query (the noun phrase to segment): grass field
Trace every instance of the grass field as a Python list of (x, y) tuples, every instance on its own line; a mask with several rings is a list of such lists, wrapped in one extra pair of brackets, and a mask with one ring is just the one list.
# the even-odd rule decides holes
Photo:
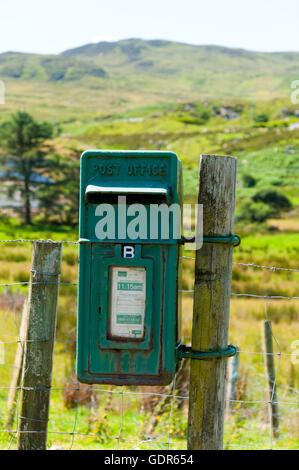
[[(95, 392), (76, 408), (76, 392), (71, 392), (66, 400), (63, 388), (75, 388), (73, 380), (74, 345), (63, 340), (75, 340), (76, 318), (76, 287), (61, 286), (60, 293), (54, 367), (48, 444), (69, 448), (72, 444), (75, 449), (128, 448), (165, 449), (170, 441), (170, 448), (186, 449), (187, 400), (175, 400), (170, 418), (171, 403), (166, 404), (149, 436), (150, 420), (155, 402), (153, 397), (138, 395), (143, 392), (149, 393), (148, 387), (122, 387), (94, 386)], [(238, 400), (251, 403), (236, 403), (234, 414), (226, 420), (225, 433), (225, 448), (270, 448), (269, 418), (267, 410), (267, 387), (262, 350), (261, 322), (266, 319), (264, 299), (240, 297), (233, 298), (231, 303), (230, 342), (240, 347), (240, 373), (238, 385)], [(251, 262), (273, 266), (295, 267), (298, 256), (298, 237), (293, 233), (286, 232), (273, 235), (244, 235), (241, 247), (235, 250), (234, 262)], [(298, 400), (299, 376), (291, 356), (282, 355), (278, 365), (277, 390), (280, 404), (280, 438), (274, 441), (273, 448), (298, 448), (298, 407), (294, 404)], [(299, 272), (272, 271), (234, 265), (232, 292), (290, 296), (298, 295)], [(299, 300), (267, 300), (267, 313), (273, 324), (273, 330), (283, 354), (293, 354), (292, 343), (299, 338), (298, 318), (299, 314)], [(29, 278), (31, 251), (31, 243), (1, 244), (1, 255), (0, 282), (26, 282)], [(22, 301), (27, 291), (27, 286), (16, 286), (9, 289), (2, 289), (0, 321), (1, 341), (17, 341), (16, 322), (19, 326)], [(62, 282), (77, 282), (77, 245), (63, 245)], [(76, 231), (60, 227), (55, 233), (49, 228), (36, 227), (22, 231), (22, 237), (76, 240)], [(5, 344), (5, 365), (1, 367), (1, 387), (9, 386), (16, 344)], [(183, 333), (185, 342), (190, 341), (192, 316), (192, 294), (185, 294), (183, 300)], [(193, 289), (193, 261), (186, 259), (184, 263), (184, 289)], [(8, 390), (0, 388), (0, 430), (4, 427)], [(16, 447), (16, 440), (12, 434), (0, 433), (1, 448)], [(2, 224), (0, 228), (1, 239), (7, 239), (20, 233), (18, 226), (8, 228)], [(184, 381), (188, 382), (188, 367), (186, 368)], [(167, 393), (162, 389), (154, 388), (154, 392)], [(75, 437), (71, 436), (76, 422)], [(193, 252), (186, 252), (186, 256), (193, 256)], [(116, 440), (121, 428), (120, 440)]]

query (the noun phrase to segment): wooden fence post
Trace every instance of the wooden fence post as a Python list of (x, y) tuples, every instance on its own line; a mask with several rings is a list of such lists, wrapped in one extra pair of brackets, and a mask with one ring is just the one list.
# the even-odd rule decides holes
[(225, 412), (226, 418), (232, 414), (235, 405), (234, 400), (236, 400), (236, 393), (237, 393), (236, 389), (238, 377), (239, 357), (239, 351), (235, 356), (229, 358), (227, 366), (227, 384), (226, 395)]
[(262, 325), (263, 327), (263, 337), (265, 365), (266, 374), (268, 378), (268, 385), (269, 407), (269, 411), (271, 423), (272, 433), (273, 437), (278, 438), (279, 436), (279, 413), (278, 409), (276, 385), (275, 376), (275, 362), (274, 364), (273, 346), (271, 322), (269, 321), (264, 321)]
[(14, 365), (13, 374), (10, 386), (8, 401), (8, 407), (7, 412), (6, 423), (5, 427), (11, 430), (14, 420), (17, 398), (18, 387), (19, 387), (21, 380), (24, 355), (25, 342), (27, 337), (28, 329), (28, 302), (27, 298), (24, 302), (22, 313), (21, 324), (19, 332), (19, 342), (17, 345), (17, 347)]
[(51, 242), (35, 242), (33, 252), (31, 278), (28, 303), (28, 332), (25, 344), (21, 390), (21, 400), (20, 415), (18, 419), (18, 450), (46, 450), (52, 371), (59, 287), (62, 251), (62, 244)]
[[(192, 349), (198, 351), (214, 350), (218, 347), (226, 348), (228, 344), (229, 313), (233, 246), (228, 244), (220, 243), (208, 243), (196, 252), (195, 275), (195, 284), (192, 341)], [(226, 359), (213, 359), (211, 360), (191, 360), (188, 433), (188, 449), (217, 450), (223, 448), (223, 436), (225, 395)], [(199, 192), (198, 203), (203, 205), (203, 236), (226, 236), (233, 233), (235, 202), (237, 159), (233, 157), (209, 155), (202, 155), (200, 161)]]

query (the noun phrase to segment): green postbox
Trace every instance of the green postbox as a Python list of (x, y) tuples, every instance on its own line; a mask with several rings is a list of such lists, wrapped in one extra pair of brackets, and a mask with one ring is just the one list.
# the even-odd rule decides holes
[(173, 152), (95, 150), (84, 152), (81, 159), (80, 212), (80, 230), (77, 371), (78, 379), (85, 383), (134, 384), (169, 384), (177, 369), (177, 349), (180, 343), (181, 327), (180, 287), (181, 279), (181, 231), (179, 214), (182, 206), (182, 177), (181, 162)]

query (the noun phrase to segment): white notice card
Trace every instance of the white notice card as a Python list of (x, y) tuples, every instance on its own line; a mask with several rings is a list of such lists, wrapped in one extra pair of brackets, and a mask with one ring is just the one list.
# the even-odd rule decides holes
[(110, 285), (110, 331), (112, 336), (127, 338), (142, 338), (144, 334), (145, 300), (146, 298), (146, 269), (142, 267), (141, 268), (133, 267), (110, 267), (110, 274), (111, 278)]

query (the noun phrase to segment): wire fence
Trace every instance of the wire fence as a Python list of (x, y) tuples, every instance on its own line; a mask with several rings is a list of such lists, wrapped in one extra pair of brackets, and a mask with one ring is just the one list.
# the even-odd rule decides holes
[[(75, 367), (76, 347), (75, 330), (77, 282), (61, 282), (57, 283), (71, 291), (63, 292), (63, 313), (58, 309), (58, 329), (55, 346), (53, 383), (51, 389), (51, 408), (49, 421), (48, 438), (50, 448), (165, 449), (186, 449), (188, 409), (188, 379), (189, 367), (188, 360), (183, 360), (172, 384), (165, 387), (105, 386), (79, 384), (75, 378)], [(292, 331), (290, 346), (289, 330), (293, 328), (293, 322), (287, 323), (288, 334), (285, 338), (280, 330), (279, 339), (275, 330), (279, 330), (279, 322), (270, 330), (277, 350), (270, 353), (262, 349), (260, 332), (256, 330), (257, 320), (248, 331), (249, 340), (244, 348), (242, 342), (247, 332), (243, 330), (238, 341), (238, 326), (234, 328), (234, 343), (239, 346), (240, 367), (237, 374), (238, 383), (235, 397), (226, 396), (226, 403), (232, 403), (232, 413), (226, 413), (224, 443), (225, 448), (253, 449), (296, 448), (297, 442), (299, 407), (296, 364), (299, 353), (299, 342)], [(3, 308), (0, 313), (0, 372), (0, 448), (16, 448), (19, 421), (24, 418), (20, 413), (20, 397), (23, 386), (23, 377), (15, 387), (10, 386), (12, 373), (16, 366), (13, 361), (17, 347), (21, 347), (24, 355), (25, 341), (20, 332), (20, 310), (31, 281), (0, 283), (0, 301)], [(270, 295), (245, 292), (231, 292), (231, 298), (264, 302), (264, 321), (271, 321), (270, 302), (299, 301), (299, 296), (282, 295), (278, 292)], [(233, 262), (234, 266), (248, 270), (262, 270), (293, 275), (299, 274), (299, 269), (239, 262)], [(189, 323), (185, 330), (185, 341), (190, 339), (193, 289), (182, 289), (184, 310), (189, 310)], [(267, 397), (267, 374), (263, 371), (267, 354), (276, 358), (273, 386)], [(13, 388), (16, 392), (15, 417), (11, 426), (6, 426), (7, 396)], [(273, 427), (268, 408), (275, 404), (279, 406), (280, 438), (273, 439)], [(0, 240), (0, 244), (16, 244), (37, 241), (32, 239), (16, 239), (12, 240)], [(194, 263), (195, 257), (183, 256), (184, 261)], [(289, 360), (288, 368), (284, 365), (281, 375), (281, 360)], [(76, 241), (62, 241), (63, 245), (78, 245)], [(246, 317), (247, 312), (245, 308), (243, 316), (250, 325), (251, 319)], [(44, 337), (30, 341), (50, 341)], [(47, 280), (44, 284), (57, 284)], [(69, 338), (60, 336), (69, 333)], [(45, 432), (41, 431), (22, 431), (27, 432)], [(19, 286), (23, 291), (16, 291)]]

